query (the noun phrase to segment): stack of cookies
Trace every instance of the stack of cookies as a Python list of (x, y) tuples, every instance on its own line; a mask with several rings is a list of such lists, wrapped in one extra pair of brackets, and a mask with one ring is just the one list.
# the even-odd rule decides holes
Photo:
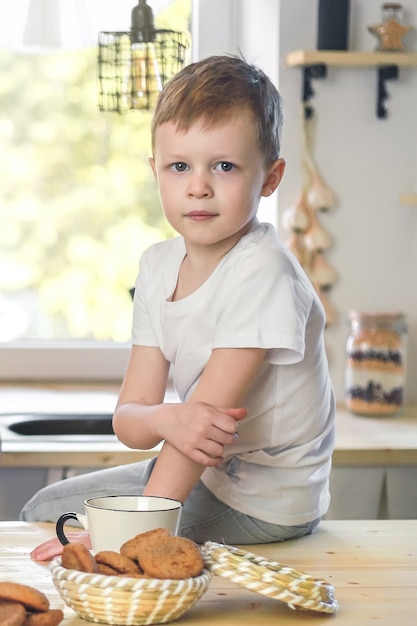
[(135, 578), (182, 579), (199, 576), (203, 572), (204, 562), (200, 548), (191, 540), (181, 537), (173, 536), (167, 529), (159, 528), (138, 535), (122, 545), (119, 552), (109, 550), (100, 551), (94, 557), (83, 544), (71, 543), (64, 546), (61, 562), (62, 567), (89, 573), (97, 573), (105, 575), (126, 576)]
[(57, 626), (64, 618), (63, 612), (59, 609), (51, 609), (48, 598), (40, 591), (30, 586), (14, 582), (0, 581), (0, 624), (3, 626)]

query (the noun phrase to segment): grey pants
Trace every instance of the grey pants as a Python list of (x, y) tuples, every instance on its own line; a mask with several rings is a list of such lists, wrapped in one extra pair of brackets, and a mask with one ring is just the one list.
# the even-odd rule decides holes
[[(239, 512), (220, 501), (200, 481), (185, 502), (181, 518), (179, 534), (198, 543), (203, 543), (208, 540), (222, 542), (228, 544), (250, 544), (277, 542), (313, 533), (320, 520), (316, 520), (302, 525), (286, 526), (271, 524)], [(142, 493), (147, 483), (156, 458), (142, 462), (96, 471), (57, 482), (46, 487), (38, 492), (26, 503), (20, 514), (20, 519), (26, 521), (56, 521), (61, 514), (69, 511), (84, 513), (84, 501), (89, 497), (105, 495), (137, 495)]]

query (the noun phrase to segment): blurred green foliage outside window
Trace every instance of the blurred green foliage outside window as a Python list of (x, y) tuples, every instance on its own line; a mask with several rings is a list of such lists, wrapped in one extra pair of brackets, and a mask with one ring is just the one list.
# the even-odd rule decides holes
[[(162, 214), (155, 184), (149, 164), (151, 111), (133, 111), (124, 115), (100, 112), (98, 108), (97, 79), (97, 48), (43, 55), (26, 55), (0, 50), (0, 342), (27, 339), (129, 341), (131, 328), (132, 304), (129, 290), (134, 284), (140, 255), (151, 243), (173, 235)], [(191, 0), (174, 0), (155, 19), (156, 27), (190, 31)]]

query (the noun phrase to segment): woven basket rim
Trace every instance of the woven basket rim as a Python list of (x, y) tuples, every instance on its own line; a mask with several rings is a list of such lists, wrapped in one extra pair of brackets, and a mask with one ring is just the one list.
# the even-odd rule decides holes
[(205, 563), (214, 574), (228, 579), (242, 587), (269, 597), (285, 602), (292, 608), (300, 607), (314, 611), (329, 613), (335, 612), (338, 607), (338, 603), (334, 596), (335, 589), (332, 584), (299, 571), (295, 569), (238, 547), (209, 541), (202, 546)]
[(198, 576), (181, 579), (166, 578), (136, 577), (109, 575), (83, 572), (76, 570), (65, 568), (61, 565), (61, 557), (56, 557), (50, 562), (49, 567), (55, 580), (59, 580), (78, 585), (88, 585), (100, 589), (113, 587), (125, 591), (132, 591), (148, 589), (154, 591), (160, 589), (165, 591), (174, 589), (185, 584), (192, 591), (193, 588), (199, 588), (212, 578), (212, 573), (206, 566)]

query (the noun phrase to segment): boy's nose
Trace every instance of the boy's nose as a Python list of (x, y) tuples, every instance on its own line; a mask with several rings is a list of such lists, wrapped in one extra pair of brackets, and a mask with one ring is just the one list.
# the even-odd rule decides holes
[(187, 191), (189, 196), (200, 198), (204, 197), (208, 197), (212, 195), (212, 188), (210, 183), (208, 174), (204, 173), (192, 173), (190, 177)]

